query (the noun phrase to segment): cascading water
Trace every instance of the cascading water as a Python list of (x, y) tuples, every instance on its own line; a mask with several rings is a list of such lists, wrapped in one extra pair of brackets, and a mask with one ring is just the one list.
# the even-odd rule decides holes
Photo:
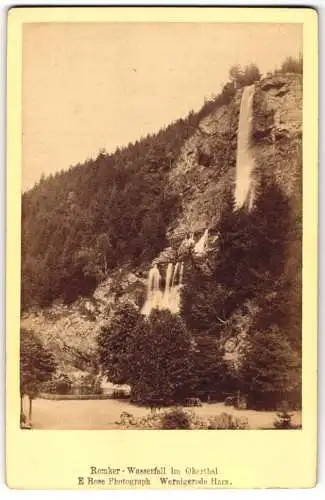
[(149, 272), (148, 280), (147, 297), (146, 301), (142, 309), (142, 313), (145, 315), (149, 315), (151, 310), (155, 308), (158, 308), (162, 301), (162, 293), (160, 289), (160, 283), (161, 277), (157, 265), (154, 265)]
[(179, 285), (181, 286), (183, 283), (184, 266), (184, 265), (183, 261), (182, 263), (181, 261), (179, 276)]
[(173, 264), (169, 263), (166, 270), (165, 285), (165, 289), (163, 297), (163, 306), (168, 309), (169, 307), (170, 298), (172, 286), (173, 270)]
[(208, 236), (209, 232), (207, 228), (204, 232), (204, 233), (202, 236), (195, 245), (194, 248), (194, 253), (199, 256), (205, 253), (207, 243), (208, 239)]
[[(179, 266), (179, 262), (177, 262), (174, 269), (172, 281), (172, 287), (176, 285), (177, 275)], [(179, 284), (181, 284), (180, 282)]]
[(165, 289), (163, 293), (160, 289), (160, 274), (157, 266), (155, 265), (149, 272), (148, 281), (147, 298), (141, 312), (145, 315), (148, 316), (153, 309), (167, 309), (174, 314), (178, 314), (180, 307), (180, 291), (182, 283), (184, 268), (183, 261), (179, 264), (177, 261), (175, 268), (172, 263), (169, 263), (166, 269), (165, 282)]
[(254, 167), (254, 161), (250, 145), (252, 129), (253, 107), (253, 100), (255, 87), (253, 85), (244, 87), (241, 101), (240, 110), (237, 143), (236, 179), (235, 196), (236, 209), (241, 208), (244, 204), (248, 202), (248, 209), (252, 207), (253, 200), (252, 185), (252, 179), (251, 175)]

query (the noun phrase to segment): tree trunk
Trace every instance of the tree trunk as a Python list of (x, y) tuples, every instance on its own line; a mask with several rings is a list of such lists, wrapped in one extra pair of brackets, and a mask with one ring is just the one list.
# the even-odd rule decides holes
[(31, 426), (32, 422), (32, 401), (33, 401), (32, 397), (29, 396), (29, 423)]
[(20, 424), (22, 424), (24, 419), (23, 406), (23, 394), (20, 394)]

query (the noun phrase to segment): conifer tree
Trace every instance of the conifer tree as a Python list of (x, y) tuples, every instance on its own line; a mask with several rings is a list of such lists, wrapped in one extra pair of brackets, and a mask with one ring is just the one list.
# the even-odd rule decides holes
[(57, 367), (57, 364), (53, 354), (49, 350), (45, 348), (40, 340), (33, 331), (21, 329), (20, 336), (20, 384), (21, 406), (21, 420), (23, 416), (22, 405), (23, 396), (26, 395), (29, 397), (29, 413), (28, 417), (30, 424), (32, 420), (32, 400), (37, 396), (41, 389), (43, 383), (49, 381), (55, 372)]
[(115, 312), (113, 317), (108, 325), (102, 327), (98, 336), (98, 352), (99, 360), (103, 373), (109, 381), (118, 384), (131, 383), (130, 372), (130, 349), (138, 322), (141, 322), (142, 318), (137, 310), (132, 304), (126, 303), (118, 307)]
[(275, 409), (280, 402), (286, 400), (296, 405), (300, 403), (301, 371), (299, 356), (279, 329), (275, 326), (263, 331), (254, 333), (250, 338), (242, 364), (240, 376), (242, 390), (248, 393), (249, 402), (251, 407), (271, 409)]
[(137, 402), (154, 406), (165, 405), (181, 401), (188, 395), (190, 390), (189, 381), (193, 365), (193, 359), (194, 345), (193, 340), (187, 331), (184, 323), (178, 315), (173, 315), (167, 310), (153, 310), (147, 321), (139, 322), (134, 336), (130, 354), (130, 362), (129, 367), (131, 375), (132, 399)]

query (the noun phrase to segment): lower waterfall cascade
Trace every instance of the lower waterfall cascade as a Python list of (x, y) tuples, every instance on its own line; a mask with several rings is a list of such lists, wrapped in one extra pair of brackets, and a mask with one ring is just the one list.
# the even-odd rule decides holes
[(148, 316), (153, 309), (168, 309), (171, 313), (176, 314), (180, 311), (180, 290), (183, 282), (184, 266), (184, 262), (178, 262), (174, 265), (173, 263), (168, 263), (165, 276), (165, 288), (163, 292), (160, 287), (161, 276), (157, 265), (154, 265), (149, 272), (147, 292), (147, 297), (144, 305), (141, 311), (143, 315)]

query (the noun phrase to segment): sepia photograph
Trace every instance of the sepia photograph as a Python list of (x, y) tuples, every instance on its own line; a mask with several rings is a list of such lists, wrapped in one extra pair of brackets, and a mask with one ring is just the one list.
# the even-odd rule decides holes
[(302, 348), (303, 84), (304, 66), (302, 23), (248, 22), (121, 22), (30, 22), (22, 27), (22, 93), (20, 355), (20, 428), (24, 430), (290, 430), (303, 430), (302, 377)]

